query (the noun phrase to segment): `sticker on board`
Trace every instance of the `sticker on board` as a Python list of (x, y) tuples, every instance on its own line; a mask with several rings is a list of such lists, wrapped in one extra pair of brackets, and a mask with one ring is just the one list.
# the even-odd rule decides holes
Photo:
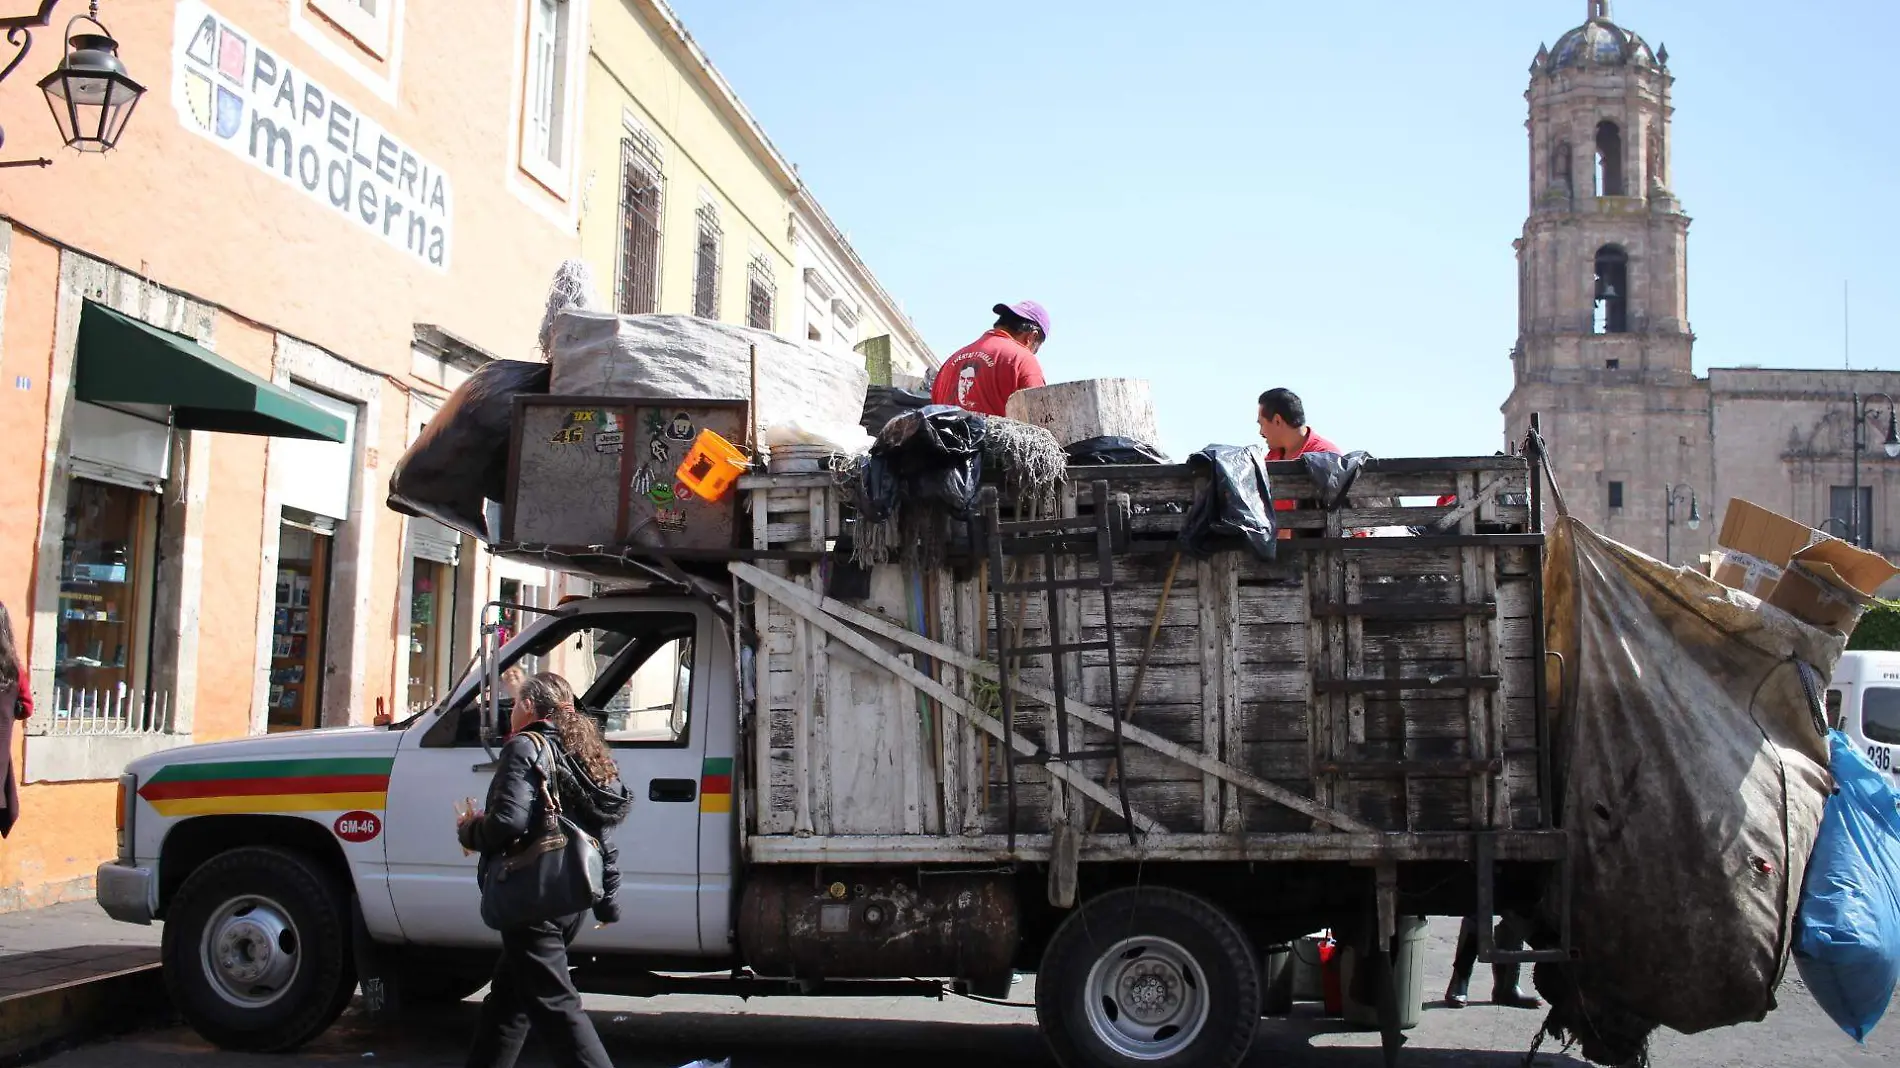
[(382, 828), (382, 821), (380, 816), (374, 813), (359, 810), (345, 813), (337, 818), (333, 825), (333, 829), (338, 838), (348, 842), (359, 843), (371, 841), (379, 835)]

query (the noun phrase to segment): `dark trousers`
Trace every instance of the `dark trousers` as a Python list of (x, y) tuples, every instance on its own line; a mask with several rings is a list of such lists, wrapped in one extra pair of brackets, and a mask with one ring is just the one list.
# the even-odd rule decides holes
[(585, 1012), (568, 970), (567, 947), (577, 935), (585, 914), (502, 931), (503, 950), (489, 992), (482, 1005), (475, 1040), (465, 1063), (471, 1068), (513, 1068), (531, 1027), (538, 1031), (555, 1065), (589, 1068), (611, 1068), (612, 1064)]
[[(1468, 980), (1475, 966), (1478, 950), (1479, 922), (1490, 922), (1490, 917), (1466, 916), (1462, 923), (1453, 962), (1453, 981)], [(1495, 943), (1497, 948), (1506, 952), (1523, 949), (1523, 943), (1514, 922), (1506, 917), (1496, 927)], [(1501, 986), (1516, 984), (1519, 969), (1516, 965), (1495, 964), (1493, 968), (1494, 980)]]

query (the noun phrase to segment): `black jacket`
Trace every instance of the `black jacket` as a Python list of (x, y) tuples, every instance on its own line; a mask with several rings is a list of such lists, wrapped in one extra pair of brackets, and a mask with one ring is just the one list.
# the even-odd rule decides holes
[(603, 787), (595, 783), (565, 751), (553, 726), (543, 720), (528, 726), (504, 745), (487, 797), (483, 816), (462, 826), (459, 836), (462, 846), (482, 854), (484, 870), (490, 859), (518, 842), (536, 826), (539, 793), (535, 741), (527, 736), (532, 731), (553, 750), (557, 794), (564, 814), (601, 842), (604, 863), (604, 899), (593, 909), (597, 919), (608, 924), (620, 917), (616, 897), (619, 886), (618, 852), (608, 833), (628, 816), (633, 800), (620, 778)]

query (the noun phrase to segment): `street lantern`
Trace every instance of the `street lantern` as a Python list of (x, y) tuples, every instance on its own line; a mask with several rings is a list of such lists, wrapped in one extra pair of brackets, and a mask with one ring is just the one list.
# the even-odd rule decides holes
[[(67, 48), (60, 64), (38, 83), (45, 95), (64, 142), (76, 151), (102, 153), (114, 147), (145, 88), (129, 76), (118, 56), (118, 45), (98, 18), (96, 0), (87, 15), (75, 17), (67, 28)], [(73, 27), (82, 21), (90, 22), (101, 32), (73, 34)]]
[(1890, 405), (1887, 434), (1884, 444), (1885, 454), (1890, 458), (1900, 458), (1900, 420), (1897, 420), (1895, 410)]
[(1675, 514), (1676, 505), (1682, 494), (1687, 493), (1689, 510), (1685, 525), (1692, 531), (1699, 529), (1701, 522), (1698, 498), (1693, 488), (1685, 484), (1665, 484), (1665, 532), (1664, 563), (1672, 563), (1672, 539), (1673, 527), (1676, 523)]

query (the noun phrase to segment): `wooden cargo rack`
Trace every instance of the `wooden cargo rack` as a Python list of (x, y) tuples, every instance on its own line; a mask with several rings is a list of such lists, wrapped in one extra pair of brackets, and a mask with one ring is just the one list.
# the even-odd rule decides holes
[[(1550, 815), (1547, 729), (1542, 712), (1541, 570), (1529, 465), (1522, 456), (1368, 461), (1342, 508), (1321, 509), (1303, 463), (1269, 464), (1273, 498), (1298, 502), (1275, 518), (1296, 535), (1263, 562), (1237, 542), (1199, 559), (1179, 554), (1176, 538), (1201, 482), (1188, 466), (1071, 467), (1052, 514), (1002, 521), (1007, 504), (970, 522), (974, 543), (933, 570), (888, 563), (871, 567), (869, 597), (847, 601), (827, 596), (827, 550), (843, 531), (841, 496), (828, 474), (752, 475), (740, 483), (750, 508), (751, 559), (728, 562), (752, 700), (743, 720), (744, 852), (752, 863), (1040, 861), (1072, 841), (1082, 861), (1166, 860), (1471, 861), (1477, 837), (1497, 861), (1553, 861), (1563, 852)], [(1353, 536), (1388, 527), (1414, 527), (1416, 536)], [(996, 538), (1018, 538), (1022, 552), (1005, 560)]]

